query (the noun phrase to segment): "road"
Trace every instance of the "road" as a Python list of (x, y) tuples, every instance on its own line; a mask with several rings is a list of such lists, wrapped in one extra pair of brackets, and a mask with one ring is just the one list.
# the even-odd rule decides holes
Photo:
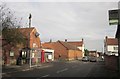
[(40, 77), (38, 78), (47, 77), (117, 77), (117, 73), (113, 71), (109, 71), (105, 69), (104, 64), (104, 62), (90, 62), (74, 61), (65, 62), (63, 61), (58, 61), (50, 63), (51, 64), (52, 64), (50, 67), (42, 68), (37, 67), (33, 69), (29, 70), (15, 72), (3, 75), (3, 77)]

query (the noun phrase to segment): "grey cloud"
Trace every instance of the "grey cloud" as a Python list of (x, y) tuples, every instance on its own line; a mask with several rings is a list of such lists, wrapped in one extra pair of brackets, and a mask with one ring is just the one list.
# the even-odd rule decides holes
[(85, 38), (86, 45), (86, 48), (90, 49), (94, 48), (100, 50), (101, 50), (103, 42), (104, 36), (108, 35), (109, 36), (114, 36), (116, 28), (116, 26), (114, 27), (110, 27), (108, 23), (108, 10), (117, 8), (117, 3), (113, 2), (44, 2), (46, 3), (42, 2), (35, 3), (37, 2), (32, 2), (30, 3), (8, 3), (8, 6), (17, 13), (16, 16), (21, 16), (23, 17), (25, 22), (28, 22), (28, 17), (29, 13), (32, 13), (32, 25), (36, 27), (40, 34), (40, 37), (42, 41), (49, 41), (49, 39), (53, 39), (53, 41), (60, 40), (68, 39), (71, 40), (79, 40), (83, 38)]

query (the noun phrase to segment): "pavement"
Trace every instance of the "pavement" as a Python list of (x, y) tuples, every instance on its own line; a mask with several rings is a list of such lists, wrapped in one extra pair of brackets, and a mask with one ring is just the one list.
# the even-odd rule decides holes
[(32, 70), (39, 67), (40, 68), (44, 68), (53, 66), (52, 65), (52, 63), (41, 63), (43, 64), (32, 65), (31, 68), (29, 64), (23, 65), (12, 65), (6, 66), (2, 66), (2, 75), (10, 73), (12, 73), (21, 71), (25, 71)]
[(111, 78), (113, 77), (113, 79), (116, 78), (120, 77), (118, 75), (118, 71), (110, 70), (105, 67), (105, 63), (103, 62), (96, 62), (95, 64), (87, 76), (88, 77), (110, 77), (108, 78), (112, 77)]

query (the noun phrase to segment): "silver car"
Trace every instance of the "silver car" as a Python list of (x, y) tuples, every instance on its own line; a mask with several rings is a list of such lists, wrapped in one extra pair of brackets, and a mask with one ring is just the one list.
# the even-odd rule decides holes
[(82, 61), (89, 61), (89, 57), (86, 56), (82, 58)]
[(97, 58), (95, 57), (90, 57), (89, 61), (92, 62), (96, 62), (97, 60)]

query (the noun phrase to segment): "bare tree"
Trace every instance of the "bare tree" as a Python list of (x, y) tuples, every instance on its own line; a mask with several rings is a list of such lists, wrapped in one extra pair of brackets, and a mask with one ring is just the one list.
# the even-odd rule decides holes
[(14, 16), (15, 12), (13, 12), (10, 8), (6, 7), (8, 6), (4, 3), (0, 5), (0, 29), (2, 32), (2, 29), (6, 28), (4, 27), (11, 28), (20, 28), (21, 26), (17, 23), (19, 23), (16, 17)]
[(6, 41), (7, 43), (12, 45), (15, 46), (16, 46), (17, 43), (25, 43), (25, 37), (20, 33), (21, 32), (17, 29), (21, 27), (17, 22), (18, 22), (16, 18), (15, 16), (14, 18), (14, 12), (10, 10), (12, 9), (7, 8), (7, 5), (4, 3), (0, 5), (0, 34), (2, 34), (2, 36)]

